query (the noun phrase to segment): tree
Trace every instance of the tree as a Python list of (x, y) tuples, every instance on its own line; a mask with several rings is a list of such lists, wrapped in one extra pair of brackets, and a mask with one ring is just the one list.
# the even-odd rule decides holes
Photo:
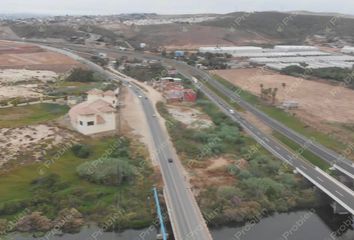
[(286, 87), (286, 83), (283, 82), (282, 85), (283, 89), (284, 88)]
[(78, 166), (77, 171), (78, 175), (83, 178), (87, 179), (88, 181), (100, 184), (111, 185), (120, 185), (124, 183), (129, 183), (134, 180), (136, 174), (134, 165), (129, 164), (129, 159), (125, 158), (101, 158), (93, 161), (86, 162)]
[(96, 81), (95, 77), (94, 76), (94, 72), (89, 70), (87, 70), (80, 68), (76, 68), (72, 70), (70, 74), (67, 78), (66, 81), (73, 82), (92, 82)]
[(264, 99), (264, 85), (262, 84), (260, 84), (261, 95), (261, 99)]
[(278, 89), (279, 88), (273, 88), (271, 93), (272, 99), (272, 103), (274, 106), (275, 102), (277, 93)]

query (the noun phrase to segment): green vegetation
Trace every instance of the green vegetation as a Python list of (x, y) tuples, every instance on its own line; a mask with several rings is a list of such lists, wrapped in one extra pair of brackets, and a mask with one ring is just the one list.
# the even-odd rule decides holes
[(131, 66), (127, 65), (123, 72), (127, 75), (140, 81), (151, 81), (151, 80), (166, 76), (166, 71), (164, 67), (159, 63), (155, 64), (151, 64), (148, 66)]
[(179, 155), (191, 171), (205, 161), (211, 158), (215, 159), (222, 156), (226, 156), (233, 159), (233, 163), (228, 165), (221, 173), (222, 177), (229, 176), (233, 179), (228, 185), (213, 184), (201, 190), (198, 200), (203, 212), (207, 214), (218, 210), (217, 215), (212, 222), (216, 224), (235, 222), (242, 222), (257, 217), (261, 218), (267, 214), (286, 211), (295, 208), (304, 208), (313, 207), (320, 202), (317, 193), (305, 179), (292, 173), (292, 169), (274, 157), (243, 132), (241, 128), (234, 123), (212, 103), (201, 96), (194, 106), (201, 109), (213, 120), (214, 126), (202, 131), (191, 129), (174, 119), (168, 112), (166, 106), (162, 103), (157, 104), (158, 111), (167, 121), (167, 127)]
[[(92, 154), (85, 160), (75, 156), (71, 150), (66, 151), (57, 159), (50, 159), (57, 151), (53, 150), (48, 154), (46, 163), (42, 163), (25, 166), (21, 166), (0, 175), (0, 218), (8, 219), (26, 209), (33, 211), (39, 211), (49, 218), (54, 219), (62, 209), (75, 208), (84, 215), (85, 219), (103, 222), (114, 214), (113, 224), (119, 223), (119, 228), (148, 226), (151, 222), (150, 206), (147, 206), (147, 197), (151, 194), (153, 171), (149, 164), (144, 157), (145, 153), (139, 143), (132, 143), (127, 139), (120, 140), (116, 137), (112, 138), (94, 139), (87, 138), (81, 142), (90, 147)], [(76, 170), (81, 164), (88, 164), (92, 161), (105, 158), (119, 158), (127, 164), (134, 166), (134, 172), (135, 178), (130, 181), (124, 181), (119, 185), (105, 185), (88, 181), (86, 177), (80, 177)], [(92, 170), (96, 172), (94, 164)], [(129, 157), (126, 156), (129, 151)]]
[(240, 127), (235, 125), (228, 117), (216, 109), (211, 102), (204, 100), (198, 100), (196, 106), (202, 109), (208, 113), (208, 115), (212, 116), (213, 122), (216, 126), (201, 131), (189, 128), (173, 118), (168, 112), (164, 104), (160, 101), (157, 105), (157, 109), (163, 117), (169, 121), (167, 125), (170, 135), (174, 140), (174, 144), (178, 153), (187, 159), (202, 160), (211, 156), (228, 153), (237, 154), (238, 152), (236, 146), (242, 146), (245, 144), (243, 135), (240, 132)]
[(90, 147), (88, 145), (82, 144), (75, 144), (75, 145), (71, 147), (71, 150), (76, 157), (83, 158), (88, 158), (90, 156), (91, 152)]
[(301, 146), (294, 142), (288, 138), (278, 133), (273, 133), (273, 137), (274, 136), (284, 144), (294, 151), (294, 152), (296, 155), (301, 156), (316, 166), (317, 166), (323, 170), (325, 170), (325, 171), (329, 169), (330, 165), (322, 159), (317, 156), (311, 152), (312, 151), (307, 150), (307, 146)]
[(2, 109), (0, 109), (0, 128), (13, 127), (19, 127), (27, 125), (43, 123), (48, 121), (53, 120), (67, 113), (68, 107), (64, 105), (44, 103), (38, 104), (18, 107), (14, 107)]
[(125, 158), (105, 158), (97, 161), (97, 165), (95, 167), (95, 171), (92, 171), (93, 165), (96, 161), (88, 162), (84, 163), (78, 166), (77, 171), (80, 177), (84, 178), (91, 182), (100, 184), (118, 186), (125, 183), (130, 183), (134, 180), (135, 176), (135, 168), (128, 162), (129, 160)]
[(106, 83), (98, 82), (68, 82), (62, 81), (64, 82), (60, 82), (54, 86), (54, 88), (47, 92), (48, 95), (53, 96), (64, 96), (73, 95), (78, 96), (83, 95), (90, 90), (96, 88), (100, 89), (104, 89), (106, 85), (104, 84)]
[(80, 68), (76, 68), (72, 70), (70, 74), (66, 79), (66, 81), (71, 82), (94, 82), (99, 81), (99, 80), (93, 71)]
[(307, 69), (297, 66), (289, 66), (285, 68), (281, 71), (281, 72), (288, 75), (297, 76), (295, 77), (302, 76), (312, 76), (320, 78), (328, 79), (337, 81), (345, 83), (348, 87), (352, 87), (354, 86), (354, 82), (352, 81), (354, 73), (352, 69), (344, 69), (336, 67), (325, 68), (317, 69)]

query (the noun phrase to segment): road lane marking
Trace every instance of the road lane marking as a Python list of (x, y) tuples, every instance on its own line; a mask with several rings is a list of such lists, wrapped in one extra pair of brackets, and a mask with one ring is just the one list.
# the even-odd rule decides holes
[(336, 190), (335, 192), (342, 196), (343, 198), (344, 196), (344, 195)]
[(317, 180), (318, 179), (322, 182), (324, 182), (321, 178), (317, 176)]

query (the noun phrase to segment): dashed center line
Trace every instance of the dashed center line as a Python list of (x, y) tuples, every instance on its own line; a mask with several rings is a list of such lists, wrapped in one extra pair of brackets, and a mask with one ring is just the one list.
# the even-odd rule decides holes
[(319, 179), (321, 182), (325, 182), (319, 177), (316, 178)]
[(335, 192), (342, 196), (343, 198), (344, 196), (344, 195), (336, 190)]

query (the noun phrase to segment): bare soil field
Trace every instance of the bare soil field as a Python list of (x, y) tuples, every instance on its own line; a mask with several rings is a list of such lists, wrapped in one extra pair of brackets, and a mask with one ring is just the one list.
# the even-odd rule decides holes
[[(265, 70), (265, 71), (255, 68), (245, 69), (225, 70), (215, 71), (215, 73), (232, 83), (240, 87), (245, 90), (249, 91), (256, 95), (260, 96), (260, 84), (263, 84), (264, 88), (278, 88), (277, 101), (279, 103), (285, 100), (296, 100), (299, 104), (299, 108), (296, 112), (301, 118), (316, 122), (353, 123), (354, 121), (354, 109), (352, 105), (354, 101), (354, 91), (343, 87), (330, 84), (323, 81), (315, 81), (283, 75), (276, 72)], [(286, 83), (285, 87), (283, 87), (282, 83)]]
[(48, 71), (16, 69), (7, 69), (3, 70), (0, 70), (0, 101), (16, 98), (26, 99), (31, 98), (37, 98), (43, 96), (42, 92), (44, 83), (45, 84), (48, 82), (54, 82), (58, 76), (58, 74), (52, 71)]
[(43, 71), (39, 70), (35, 71), (34, 70), (16, 69), (6, 69), (4, 70), (0, 70), (0, 85), (3, 84), (13, 84), (19, 82), (26, 82), (36, 80), (34, 81), (47, 82), (55, 81), (55, 78), (58, 77), (58, 74), (52, 71)]
[(16, 160), (17, 163), (24, 164), (29, 162), (27, 161), (41, 161), (43, 156), (47, 153), (47, 151), (62, 144), (66, 144), (75, 139), (73, 134), (57, 127), (41, 124), (37, 125), (15, 128), (0, 128), (0, 167), (9, 161)]
[(38, 88), (38, 84), (29, 84), (25, 85), (7, 86), (1, 86), (0, 84), (0, 101), (16, 98), (27, 99), (38, 98), (43, 96), (43, 95)]
[(0, 69), (17, 69), (40, 70), (50, 70), (59, 73), (65, 72), (75, 67), (80, 66), (80, 64), (74, 60), (64, 55), (44, 50), (36, 46), (15, 43), (4, 41), (0, 41)]
[(189, 127), (189, 128), (200, 129), (207, 128), (213, 125), (213, 124), (210, 118), (205, 114), (204, 114), (197, 109), (181, 105), (173, 105), (169, 104), (171, 105), (167, 105), (168, 110), (171, 115), (177, 120), (183, 123)]
[(221, 186), (225, 186), (232, 185), (235, 180), (233, 176), (228, 172), (227, 167), (228, 166), (233, 163), (233, 161), (223, 157), (218, 157), (220, 158), (215, 158), (207, 160), (190, 170), (189, 174), (190, 182), (193, 187), (193, 191), (197, 197), (200, 192), (210, 187)]

